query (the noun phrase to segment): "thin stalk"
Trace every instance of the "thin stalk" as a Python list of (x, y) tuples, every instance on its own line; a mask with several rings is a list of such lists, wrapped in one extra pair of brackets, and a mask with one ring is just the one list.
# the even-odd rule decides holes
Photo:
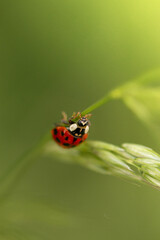
[(108, 102), (113, 99), (117, 99), (120, 98), (121, 94), (120, 90), (119, 89), (115, 89), (117, 90), (114, 90), (110, 93), (106, 95), (102, 98), (90, 106), (81, 113), (82, 115), (83, 116), (87, 114), (92, 112), (94, 110), (98, 108)]
[[(36, 157), (43, 153), (43, 148), (45, 144), (51, 137), (49, 133), (42, 140), (19, 159), (12, 165), (7, 170), (2, 177), (0, 177), (0, 196), (18, 182), (20, 177), (28, 167), (38, 158)], [(132, 80), (118, 88), (112, 91), (96, 102), (81, 112), (81, 115), (84, 116), (87, 114), (91, 113), (96, 109), (112, 100), (117, 99), (124, 98), (126, 93), (129, 94), (135, 83), (136, 88), (137, 84), (150, 83), (151, 80), (156, 83), (156, 79), (159, 78), (160, 73), (160, 69), (158, 69), (145, 74), (138, 78)], [(160, 174), (159, 170), (160, 166), (160, 157), (156, 156), (158, 163), (154, 161), (147, 156), (147, 161), (144, 157), (144, 163), (141, 162), (141, 157), (136, 159), (137, 163), (133, 162), (132, 159), (124, 159), (127, 165), (131, 160), (132, 166), (136, 164), (136, 168), (139, 169), (139, 166), (142, 167), (140, 172), (143, 172), (145, 175), (145, 181), (149, 181), (156, 185), (160, 188)], [(71, 156), (68, 153), (72, 153), (72, 151), (64, 151), (64, 156), (62, 148), (59, 154), (62, 154), (64, 159), (67, 155), (70, 160)], [(106, 161), (103, 156), (103, 161), (101, 161), (101, 165), (105, 168), (97, 169), (106, 173), (108, 165), (104, 167), (104, 160)], [(97, 167), (97, 157), (100, 158), (98, 154), (93, 165), (88, 162), (89, 167), (96, 169)], [(83, 153), (83, 157), (80, 156), (80, 162), (84, 162), (86, 165), (85, 153), (87, 153), (82, 151), (78, 153)], [(150, 171), (146, 173), (146, 169), (144, 168), (145, 163)], [(151, 168), (152, 164), (147, 163), (149, 162), (153, 163), (156, 168), (154, 169)], [(53, 147), (53, 141), (51, 147), (55, 155), (55, 150)], [(79, 117), (75, 117), (72, 121), (77, 121)], [(93, 149), (95, 150), (97, 147), (97, 142)], [(123, 153), (128, 156), (128, 151)], [(106, 160), (110, 162), (110, 157)], [(158, 173), (158, 177), (153, 176)], [(102, 152), (98, 153), (102, 155)], [(78, 156), (75, 153), (74, 156)], [(95, 152), (91, 154), (92, 156)], [(87, 145), (83, 145), (84, 147)], [(143, 151), (144, 149), (140, 149)], [(110, 172), (112, 172), (112, 168), (111, 170)], [(151, 174), (152, 172), (153, 170), (153, 174)], [(90, 153), (90, 148), (89, 151)], [(116, 156), (117, 158), (117, 153)], [(154, 171), (159, 171), (157, 172)], [(74, 149), (73, 152), (74, 153)]]
[[(30, 164), (34, 164), (33, 163), (37, 158), (37, 156), (41, 155), (41, 150), (43, 149), (43, 145), (51, 138), (51, 135), (47, 134), (47, 136), (43, 137), (43, 139), (31, 149), (28, 151), (12, 165), (8, 168), (6, 172), (0, 177), (0, 194), (1, 196), (10, 189), (18, 182), (21, 175), (24, 174), (24, 173)], [(83, 116), (89, 113), (98, 108), (104, 104), (114, 99), (116, 99), (120, 98), (121, 94), (120, 88), (114, 90), (89, 107), (82, 112), (81, 115)], [(75, 121), (79, 118), (76, 118), (72, 121)]]
[[(100, 107), (106, 103), (114, 99), (119, 99), (121, 96), (121, 88), (117, 88), (119, 89), (116, 89), (112, 91), (96, 102), (81, 112), (81, 116), (85, 116), (85, 115), (90, 113), (94, 111), (96, 109)], [(71, 120), (76, 121), (78, 120), (78, 117), (77, 116), (76, 118)]]

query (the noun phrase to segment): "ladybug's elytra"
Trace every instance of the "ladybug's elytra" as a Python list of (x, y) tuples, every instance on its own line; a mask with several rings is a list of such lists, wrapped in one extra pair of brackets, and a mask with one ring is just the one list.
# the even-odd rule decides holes
[[(81, 117), (81, 114), (78, 112), (77, 114), (73, 114), (73, 116), (68, 120), (67, 121), (67, 116), (64, 112), (63, 115), (62, 123), (58, 125), (50, 131), (53, 137), (53, 138), (59, 145), (65, 148), (71, 148), (76, 146), (83, 142), (87, 139), (89, 130), (90, 122), (88, 119), (91, 115), (89, 114), (85, 116)], [(74, 122), (73, 120), (74, 118), (78, 118), (77, 122)]]

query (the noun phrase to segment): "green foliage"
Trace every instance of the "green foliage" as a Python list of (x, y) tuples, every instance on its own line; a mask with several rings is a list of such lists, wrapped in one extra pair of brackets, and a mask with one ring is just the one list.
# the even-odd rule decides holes
[(121, 99), (125, 104), (128, 107), (135, 113), (137, 117), (147, 125), (152, 132), (159, 137), (160, 127), (160, 69), (156, 69), (154, 70), (149, 72), (139, 77), (128, 82), (122, 86), (112, 91), (101, 99), (83, 111), (82, 114), (83, 115), (90, 113), (104, 104), (112, 100), (119, 99)]
[(153, 133), (159, 137), (160, 127), (160, 70), (158, 69), (153, 71), (152, 71), (128, 83), (124, 86), (122, 88), (121, 93), (122, 91), (121, 97), (126, 105), (136, 114), (138, 118), (146, 124), (152, 132)]
[[(160, 189), (160, 155), (150, 148), (136, 144), (123, 144), (121, 148), (111, 144), (98, 141), (87, 141), (76, 148), (67, 150), (60, 147), (51, 139), (51, 134), (49, 132), (37, 145), (21, 158), (16, 161), (4, 174), (0, 179), (1, 188), (0, 189), (1, 202), (0, 207), (1, 213), (0, 222), (1, 230), (0, 235), (5, 239), (23, 239), (23, 234), (25, 234), (25, 239), (44, 239), (48, 235), (44, 235), (43, 228), (46, 227), (50, 233), (49, 235), (52, 235), (52, 224), (68, 224), (74, 220), (69, 215), (63, 214), (59, 211), (57, 212), (51, 204), (38, 201), (25, 201), (24, 199), (20, 202), (8, 201), (8, 197), (25, 171), (32, 165), (39, 155), (54, 159), (58, 159), (66, 163), (74, 163), (79, 164), (93, 171), (103, 174), (117, 176), (133, 180), (139, 183), (146, 183), (156, 188)], [(121, 99), (149, 128), (153, 130), (155, 134), (160, 131), (160, 83), (159, 79), (160, 75), (160, 70), (156, 70), (129, 82), (114, 90), (103, 98), (82, 112), (82, 115), (89, 113), (105, 103), (114, 99)], [(30, 215), (23, 205), (27, 205), (29, 210), (32, 211), (32, 219), (30, 219)], [(36, 227), (32, 227), (32, 222), (36, 222)], [(30, 222), (30, 223), (26, 229), (26, 221)], [(25, 222), (22, 221), (25, 214)], [(10, 234), (12, 231), (12, 237)]]
[(65, 162), (73, 163), (77, 163), (82, 165), (94, 171), (104, 174), (113, 175), (122, 177), (150, 184), (155, 187), (160, 187), (160, 155), (155, 152), (150, 148), (136, 144), (124, 144), (120, 147), (102, 142), (96, 141), (89, 141), (76, 148), (66, 151), (66, 149), (62, 149), (55, 144), (51, 141), (48, 141), (44, 147), (44, 155), (52, 157), (60, 159)]
[[(123, 144), (121, 148), (105, 143), (94, 141), (88, 142), (73, 150), (63, 149), (56, 145), (51, 139), (51, 135), (47, 133), (47, 135), (41, 140), (39, 144), (11, 166), (5, 174), (0, 178), (1, 188), (1, 194), (2, 194), (15, 183), (17, 178), (21, 175), (20, 173), (29, 166), (29, 163), (33, 163), (33, 159), (39, 154), (50, 155), (53, 157), (57, 156), (60, 159), (71, 162), (77, 162), (84, 166), (105, 174), (111, 174), (126, 177), (153, 184), (152, 185), (160, 188), (160, 173), (159, 169), (160, 163), (160, 159), (159, 155), (149, 148), (142, 146), (130, 144)], [(114, 99), (122, 99), (126, 105), (144, 122), (152, 129), (155, 130), (156, 135), (158, 128), (160, 131), (160, 79), (160, 70), (155, 70), (138, 78), (128, 82), (122, 86), (112, 91), (94, 104), (82, 112), (82, 116), (91, 112), (105, 103)]]

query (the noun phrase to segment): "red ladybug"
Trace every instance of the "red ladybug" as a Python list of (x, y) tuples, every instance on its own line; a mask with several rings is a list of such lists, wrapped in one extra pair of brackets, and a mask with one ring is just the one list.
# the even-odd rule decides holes
[[(63, 113), (64, 117), (62, 121), (63, 124), (57, 126), (51, 130), (51, 133), (53, 138), (61, 147), (66, 148), (71, 148), (76, 146), (83, 142), (87, 139), (90, 123), (90, 121), (86, 118), (91, 115), (87, 115), (83, 117), (81, 117), (80, 113), (74, 114), (71, 119), (70, 118), (68, 122), (67, 120), (67, 116)], [(77, 122), (73, 122), (73, 118), (77, 118), (75, 117), (79, 116), (79, 120)], [(63, 126), (64, 123), (67, 126)]]

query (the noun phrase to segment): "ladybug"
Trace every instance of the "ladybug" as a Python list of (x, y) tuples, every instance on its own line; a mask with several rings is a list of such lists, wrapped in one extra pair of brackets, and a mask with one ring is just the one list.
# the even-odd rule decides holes
[[(64, 113), (62, 113), (64, 117), (63, 118), (61, 122), (61, 124), (57, 124), (57, 126), (51, 130), (51, 133), (53, 138), (56, 142), (58, 144), (62, 147), (65, 148), (71, 148), (76, 146), (83, 142), (87, 139), (89, 130), (90, 122), (88, 119), (91, 115), (89, 114), (85, 116), (81, 117), (81, 115), (79, 112), (76, 114), (74, 113), (72, 117), (68, 120), (67, 119), (67, 115)], [(75, 119), (78, 118), (78, 119), (76, 122), (72, 120)]]

